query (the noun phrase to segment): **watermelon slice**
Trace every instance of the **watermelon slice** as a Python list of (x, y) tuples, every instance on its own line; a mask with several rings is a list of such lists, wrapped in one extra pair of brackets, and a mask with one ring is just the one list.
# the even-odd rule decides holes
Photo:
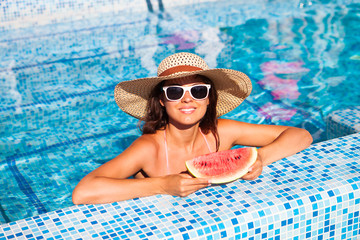
[(194, 176), (198, 178), (210, 178), (214, 184), (231, 182), (241, 177), (247, 173), (249, 168), (253, 165), (257, 158), (257, 149), (254, 147), (249, 147), (243, 148), (236, 149), (217, 152), (204, 155), (196, 157), (190, 160), (186, 161), (186, 166), (189, 172)]

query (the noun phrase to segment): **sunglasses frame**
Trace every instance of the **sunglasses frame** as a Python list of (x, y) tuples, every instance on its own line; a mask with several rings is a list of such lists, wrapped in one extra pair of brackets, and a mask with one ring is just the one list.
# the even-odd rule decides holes
[[(203, 100), (207, 98), (209, 94), (211, 86), (210, 84), (195, 84), (197, 85), (187, 86), (173, 85), (165, 86), (162, 88), (165, 94), (166, 99), (169, 101), (178, 101), (182, 99), (187, 91), (188, 91), (191, 97), (195, 100)], [(183, 90), (183, 94), (182, 95), (179, 99), (173, 100), (168, 98), (167, 93), (167, 89), (171, 87), (177, 87), (182, 89)], [(207, 93), (205, 97), (200, 99), (198, 98), (196, 98), (192, 95), (191, 90), (193, 87), (197, 87), (198, 86), (205, 86), (207, 89)]]

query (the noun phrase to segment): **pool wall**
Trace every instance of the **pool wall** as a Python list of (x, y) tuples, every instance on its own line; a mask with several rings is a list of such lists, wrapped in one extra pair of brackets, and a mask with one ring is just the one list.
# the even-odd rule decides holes
[(355, 133), (360, 132), (360, 106), (353, 106), (355, 107), (340, 109), (335, 111), (328, 115), (326, 119), (327, 131), (326, 130), (328, 139), (336, 138), (339, 137), (344, 136)]

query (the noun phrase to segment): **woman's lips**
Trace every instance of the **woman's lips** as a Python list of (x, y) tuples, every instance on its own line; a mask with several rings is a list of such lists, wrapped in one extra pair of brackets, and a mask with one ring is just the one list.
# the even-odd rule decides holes
[(196, 109), (197, 108), (191, 107), (189, 108), (181, 108), (179, 109), (182, 113), (189, 114), (193, 113)]

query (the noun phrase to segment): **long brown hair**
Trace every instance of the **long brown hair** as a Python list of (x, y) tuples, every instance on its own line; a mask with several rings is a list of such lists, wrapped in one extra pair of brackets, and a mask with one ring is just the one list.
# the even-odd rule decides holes
[[(163, 92), (162, 88), (164, 85), (164, 81), (154, 87), (150, 94), (147, 107), (147, 111), (142, 125), (141, 123), (140, 128), (143, 134), (154, 134), (157, 130), (161, 130), (165, 129), (166, 125), (168, 124), (169, 120), (166, 109), (159, 103), (163, 96)], [(217, 115), (216, 110), (218, 95), (214, 85), (212, 81), (208, 78), (204, 76), (200, 75), (195, 75), (195, 79), (202, 81), (207, 84), (211, 84), (209, 95), (209, 104), (206, 112), (204, 116), (201, 120), (199, 126), (201, 130), (205, 134), (212, 133), (215, 138), (216, 144), (216, 151), (218, 151), (220, 143), (219, 135), (217, 129)]]

